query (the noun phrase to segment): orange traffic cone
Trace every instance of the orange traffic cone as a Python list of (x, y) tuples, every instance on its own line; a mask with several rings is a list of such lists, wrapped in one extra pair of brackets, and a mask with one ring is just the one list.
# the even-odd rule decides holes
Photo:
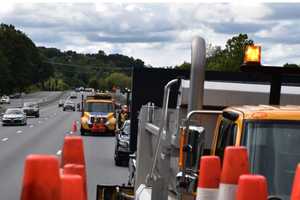
[(86, 166), (85, 165), (85, 163), (84, 150), (82, 137), (78, 136), (66, 136), (64, 140), (64, 142), (62, 154), (62, 167), (67, 164), (78, 164)]
[(82, 178), (82, 183), (84, 196), (84, 200), (86, 200), (88, 199), (87, 194), (87, 185), (86, 170), (84, 165), (72, 164), (68, 164), (64, 166), (63, 174), (66, 175), (80, 175)]
[(249, 174), (249, 163), (248, 159), (247, 150), (245, 147), (227, 147), (225, 150), (223, 163), (223, 167), (221, 173), (221, 177), (219, 190), (218, 199), (221, 200), (231, 200), (235, 199), (236, 192), (236, 188), (238, 183), (239, 176), (245, 174)]
[(61, 178), (61, 188), (62, 200), (84, 200), (84, 194), (82, 177), (78, 175), (62, 175)]
[(72, 131), (70, 132), (74, 133), (77, 132), (77, 125), (76, 121), (73, 121), (72, 126), (72, 130), (71, 128)]
[(268, 198), (267, 186), (267, 182), (265, 177), (260, 175), (241, 175), (239, 178), (237, 189), (236, 198), (236, 200), (267, 200)]
[(22, 189), (21, 196), (21, 200), (60, 200), (61, 198), (60, 184), (59, 167), (59, 161), (56, 156), (46, 155), (28, 155), (25, 161), (24, 173)]
[(221, 169), (221, 165), (220, 158), (216, 156), (203, 156), (201, 157), (199, 174), (198, 180), (198, 184), (196, 200), (217, 200), (218, 196), (218, 191), (220, 180)]
[(296, 172), (294, 178), (292, 190), (291, 196), (291, 200), (299, 200), (300, 198), (300, 165), (299, 163), (296, 169)]

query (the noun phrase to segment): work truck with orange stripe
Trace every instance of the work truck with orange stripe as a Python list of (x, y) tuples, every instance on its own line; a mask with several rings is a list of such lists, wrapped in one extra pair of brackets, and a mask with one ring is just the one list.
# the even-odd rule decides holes
[[(186, 200), (195, 199), (200, 159), (202, 155), (216, 155), (223, 159), (225, 148), (229, 146), (246, 146), (248, 153), (251, 173), (260, 174), (266, 177), (268, 184), (268, 191), (271, 196), (275, 196), (279, 199), (288, 200), (290, 195), (296, 165), (300, 162), (300, 128), (300, 105), (280, 105), (281, 87), (281, 79), (283, 75), (289, 75), (296, 76), (300, 73), (300, 69), (290, 69), (262, 66), (260, 62), (260, 46), (251, 46), (246, 49), (245, 56), (245, 62), (240, 68), (244, 71), (270, 75), (270, 94), (269, 105), (246, 105), (249, 98), (256, 98), (250, 95), (236, 106), (230, 106), (216, 110), (206, 109), (204, 105), (205, 40), (199, 37), (192, 42), (192, 64), (190, 80), (176, 79), (170, 81), (165, 85), (162, 108), (157, 107), (151, 103), (142, 107), (139, 113), (139, 124), (137, 141), (136, 164), (133, 185), (130, 192), (128, 187), (119, 186), (114, 189), (110, 186), (98, 186), (99, 197), (107, 191), (118, 197), (123, 196), (124, 199), (149, 200), (160, 200), (175, 199)], [(176, 108), (168, 108), (171, 89), (179, 85)], [(300, 95), (296, 95), (292, 97), (300, 100)], [(222, 101), (221, 97), (215, 96), (216, 100)]]
[(82, 116), (80, 121), (81, 123), (80, 129), (81, 135), (88, 135), (86, 134), (95, 135), (99, 135), (103, 134), (108, 133), (114, 134), (116, 129), (115, 106), (115, 102), (111, 94), (105, 93), (98, 93), (100, 94), (90, 95), (85, 98), (82, 103), (83, 106), (82, 111)]

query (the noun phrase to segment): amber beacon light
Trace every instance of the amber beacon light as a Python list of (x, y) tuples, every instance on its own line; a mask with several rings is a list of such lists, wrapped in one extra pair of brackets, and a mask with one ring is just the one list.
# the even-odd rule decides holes
[(246, 47), (244, 59), (244, 64), (251, 64), (260, 65), (261, 63), (261, 46), (255, 45), (250, 45)]

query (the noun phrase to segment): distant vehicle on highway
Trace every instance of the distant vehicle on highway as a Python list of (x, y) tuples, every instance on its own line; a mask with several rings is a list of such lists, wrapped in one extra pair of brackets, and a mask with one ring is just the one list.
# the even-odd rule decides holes
[(10, 97), (5, 95), (3, 95), (0, 100), (0, 104), (10, 104)]
[(129, 147), (130, 133), (130, 120), (126, 120), (123, 125), (121, 129), (118, 132), (117, 130), (115, 146), (115, 151), (114, 155), (115, 165), (119, 166), (121, 165), (125, 165), (127, 166), (129, 161), (129, 157), (130, 151)]
[(74, 92), (72, 92), (70, 96), (71, 99), (77, 99), (77, 94)]
[(3, 126), (8, 125), (26, 125), (27, 123), (27, 119), (26, 114), (21, 110), (23, 109), (17, 108), (10, 108), (8, 109), (7, 109), (2, 118), (2, 124)]
[(66, 101), (63, 106), (63, 111), (72, 110), (70, 111), (75, 111), (76, 110), (75, 105), (75, 103), (71, 101)]
[(13, 99), (21, 98), (22, 94), (20, 93), (15, 93), (8, 96)]
[(89, 92), (93, 93), (94, 91), (94, 89), (92, 88), (85, 88), (84, 90), (85, 92)]
[(58, 105), (58, 107), (62, 107), (64, 105), (65, 101), (64, 99), (60, 99)]
[(23, 105), (22, 109), (24, 113), (28, 116), (35, 116), (37, 119), (39, 116), (39, 107), (38, 103), (34, 102), (25, 102)]

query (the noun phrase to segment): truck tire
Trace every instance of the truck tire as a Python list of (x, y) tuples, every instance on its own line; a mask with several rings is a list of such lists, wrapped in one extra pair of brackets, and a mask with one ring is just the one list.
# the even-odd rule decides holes
[(80, 130), (81, 136), (86, 136), (86, 132), (85, 131), (81, 126)]

